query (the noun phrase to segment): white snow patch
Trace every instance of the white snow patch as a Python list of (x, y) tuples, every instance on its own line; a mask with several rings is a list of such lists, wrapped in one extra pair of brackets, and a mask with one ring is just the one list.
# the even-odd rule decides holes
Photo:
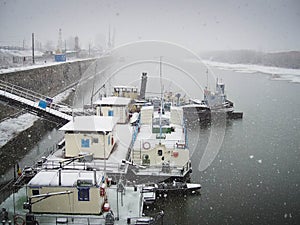
[(267, 74), (271, 75), (271, 79), (276, 80), (282, 80), (289, 81), (295, 83), (300, 83), (300, 69), (294, 69), (278, 67), (265, 66), (261, 65), (245, 64), (232, 64), (213, 61), (205, 60), (203, 60), (203, 63), (210, 66), (217, 67), (218, 69), (227, 70), (243, 73), (256, 73), (258, 72)]
[[(29, 113), (27, 113), (17, 117), (8, 119), (0, 123), (0, 148), (16, 136), (21, 132), (27, 129), (32, 126), (34, 122), (39, 118)], [(53, 98), (54, 102), (60, 102), (67, 98), (70, 93), (73, 90), (69, 89), (59, 94)], [(28, 137), (30, 138), (31, 136), (29, 133)], [(48, 138), (50, 139), (53, 137), (49, 136)]]
[(291, 218), (292, 218), (292, 217), (291, 213), (287, 214), (289, 213), (285, 213), (284, 216), (285, 219), (289, 218), (287, 217)]
[(4, 146), (7, 142), (16, 136), (22, 131), (27, 129), (33, 125), (34, 121), (36, 121), (38, 117), (35, 116), (28, 113), (27, 113), (15, 118), (11, 118), (6, 120), (1, 123), (0, 124), (0, 147)]
[(0, 69), (0, 74), (15, 72), (19, 71), (23, 71), (32, 69), (46, 67), (61, 64), (73, 62), (80, 61), (82, 61), (94, 59), (96, 58), (86, 58), (84, 59), (74, 59), (68, 60), (65, 62), (60, 62), (50, 61), (45, 63), (44, 61), (38, 62), (37, 62), (33, 65), (29, 65), (13, 67), (2, 69)]

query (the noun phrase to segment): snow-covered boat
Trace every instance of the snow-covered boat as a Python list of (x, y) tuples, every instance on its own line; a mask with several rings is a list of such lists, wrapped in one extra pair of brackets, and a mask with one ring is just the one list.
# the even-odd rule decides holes
[(215, 91), (211, 91), (206, 87), (204, 90), (204, 100), (194, 99), (190, 99), (190, 104), (184, 105), (184, 115), (190, 120), (195, 120), (195, 118), (201, 122), (211, 121), (211, 115), (214, 113), (226, 113), (227, 119), (239, 119), (243, 117), (243, 112), (234, 112), (234, 103), (227, 99), (225, 92), (225, 84), (217, 80), (216, 82)]
[(138, 131), (133, 147), (131, 158), (134, 164), (138, 166), (133, 170), (136, 175), (147, 177), (155, 176), (159, 178), (158, 182), (162, 181), (169, 178), (172, 180), (176, 178), (182, 180), (188, 179), (192, 169), (189, 155), (189, 151), (187, 137), (187, 133), (183, 117), (183, 111), (181, 107), (169, 106), (169, 104), (164, 104), (162, 101), (162, 105), (155, 106), (155, 104), (149, 106), (145, 106), (141, 109), (140, 116), (140, 123), (138, 126)]

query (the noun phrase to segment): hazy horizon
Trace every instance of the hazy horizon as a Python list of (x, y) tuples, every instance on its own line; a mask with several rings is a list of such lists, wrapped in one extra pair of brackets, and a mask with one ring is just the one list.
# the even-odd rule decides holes
[(67, 0), (63, 1), (55, 0), (50, 1), (30, 0), (25, 1), (19, 0), (6, 1), (0, 0), (0, 45), (9, 45), (22, 46), (24, 39), (27, 46), (31, 46), (31, 34), (35, 32), (35, 38), (44, 45), (51, 43), (56, 48), (58, 40), (58, 29), (62, 28), (62, 40), (69, 44), (73, 41), (75, 36), (79, 37), (80, 46), (85, 49), (90, 45), (94, 47), (103, 47), (107, 44), (110, 26), (110, 35), (115, 37), (115, 46), (130, 42), (142, 40), (161, 40), (175, 43), (187, 47), (195, 52), (208, 51), (246, 49), (260, 51), (281, 51), (300, 50), (300, 43), (298, 39), (300, 32), (298, 21), (300, 21), (300, 2), (296, 0), (284, 1), (280, 0), (266, 1), (257, 0), (249, 1), (237, 0), (219, 1), (215, 0), (185, 1), (95, 1)]

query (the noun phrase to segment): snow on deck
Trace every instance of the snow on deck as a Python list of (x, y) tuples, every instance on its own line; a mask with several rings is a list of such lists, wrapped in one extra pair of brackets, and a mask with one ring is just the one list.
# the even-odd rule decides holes
[[(114, 216), (118, 216), (123, 222), (128, 218), (141, 217), (142, 215), (143, 202), (142, 199), (141, 187), (138, 187), (137, 191), (134, 191), (134, 187), (131, 187), (125, 186), (125, 190), (123, 193), (117, 192), (117, 188), (116, 186), (112, 186), (107, 190), (108, 196), (108, 200), (112, 210), (114, 214)], [(118, 203), (119, 215), (117, 213), (117, 201)], [(124, 223), (116, 223), (119, 224), (126, 224)], [(118, 202), (117, 200), (117, 193), (118, 195)]]

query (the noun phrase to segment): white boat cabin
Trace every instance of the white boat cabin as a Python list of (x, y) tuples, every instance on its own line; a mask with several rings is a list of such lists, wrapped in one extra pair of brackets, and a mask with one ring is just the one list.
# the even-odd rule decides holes
[(109, 116), (78, 116), (62, 127), (60, 130), (65, 131), (65, 157), (74, 157), (88, 153), (92, 153), (95, 159), (107, 159), (110, 155), (113, 150), (116, 143), (115, 134), (115, 129), (117, 122), (117, 118)]
[(120, 97), (112, 96), (114, 97), (102, 97), (104, 98), (98, 100), (93, 103), (96, 108), (97, 115), (106, 116), (113, 116), (118, 118), (118, 123), (125, 123), (128, 121), (129, 115), (129, 105), (131, 101), (131, 99), (130, 98)]

